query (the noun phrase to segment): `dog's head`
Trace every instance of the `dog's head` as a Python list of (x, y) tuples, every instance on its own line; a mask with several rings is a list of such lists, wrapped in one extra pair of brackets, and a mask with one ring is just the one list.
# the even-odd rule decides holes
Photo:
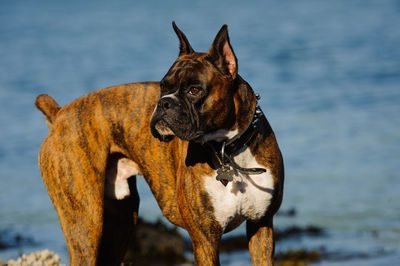
[(236, 87), (237, 73), (237, 59), (230, 44), (226, 24), (221, 28), (207, 53), (199, 53), (194, 51), (183, 32), (173, 23), (173, 27), (180, 41), (180, 51), (179, 56), (160, 83), (161, 95), (151, 119), (151, 131), (154, 136), (164, 141), (170, 141), (174, 135), (184, 140), (204, 141), (209, 136), (225, 134), (235, 125), (234, 91)]

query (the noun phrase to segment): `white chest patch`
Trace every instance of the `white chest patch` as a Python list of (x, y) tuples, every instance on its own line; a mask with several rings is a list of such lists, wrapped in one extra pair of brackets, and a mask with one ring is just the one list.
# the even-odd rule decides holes
[[(236, 173), (233, 181), (228, 183), (226, 187), (220, 182), (216, 180), (216, 176), (204, 177), (204, 186), (210, 197), (214, 210), (214, 215), (224, 231), (230, 223), (234, 223), (239, 220), (251, 219), (252, 220), (257, 220), (263, 217), (269, 206), (274, 192), (274, 185), (273, 178), (269, 169), (266, 172), (262, 174), (250, 175), (240, 173)], [(258, 167), (264, 168), (258, 164), (248, 148), (238, 155), (234, 159), (239, 166), (247, 168)]]

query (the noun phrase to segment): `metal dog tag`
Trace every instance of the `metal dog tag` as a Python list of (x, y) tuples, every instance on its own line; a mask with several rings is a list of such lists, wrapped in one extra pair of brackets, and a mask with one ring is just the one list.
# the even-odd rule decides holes
[(230, 166), (224, 165), (217, 170), (217, 175), (216, 179), (219, 181), (224, 180), (231, 181), (233, 180), (234, 170), (229, 167)]

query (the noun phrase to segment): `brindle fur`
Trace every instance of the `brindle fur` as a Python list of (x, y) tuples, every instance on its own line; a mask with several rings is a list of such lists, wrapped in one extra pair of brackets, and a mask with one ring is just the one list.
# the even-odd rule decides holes
[[(142, 174), (149, 186), (163, 214), (170, 222), (187, 230), (192, 241), (196, 265), (219, 265), (218, 251), (219, 241), (224, 232), (214, 216), (212, 205), (200, 177), (212, 176), (215, 172), (203, 147), (196, 142), (175, 137), (169, 142), (161, 142), (150, 133), (150, 119), (160, 97), (160, 82), (146, 82), (121, 85), (99, 90), (88, 94), (61, 108), (55, 102), (49, 95), (42, 95), (37, 98), (36, 105), (45, 115), (50, 128), (50, 132), (41, 147), (39, 158), (40, 169), (49, 195), (58, 213), (69, 251), (71, 265), (118, 265), (121, 261), (137, 220), (139, 201), (134, 177), (130, 179), (131, 196), (123, 200), (113, 200), (104, 196), (106, 176), (115, 166), (118, 159), (122, 157), (128, 158), (138, 165)], [(247, 221), (247, 232), (252, 260), (255, 265), (271, 265), (274, 247), (272, 217), (279, 208), (282, 199), (283, 181), (283, 161), (274, 134), (266, 119), (263, 119), (256, 137), (249, 146), (258, 163), (271, 170), (274, 180), (274, 193), (270, 207), (260, 221)], [(221, 128), (234, 128), (243, 129), (251, 118), (256, 102), (254, 94), (249, 85), (238, 75), (228, 83), (215, 70), (197, 74), (206, 79), (207, 85), (214, 88), (204, 106), (208, 120), (200, 122), (207, 130), (211, 130), (210, 125)], [(182, 32), (176, 30), (181, 43), (181, 54), (164, 80), (178, 77), (171, 72), (180, 70), (185, 79), (185, 62), (197, 61), (209, 68), (213, 67), (207, 54), (194, 53)], [(170, 84), (178, 81), (169, 80)], [(196, 67), (192, 69), (196, 74)]]

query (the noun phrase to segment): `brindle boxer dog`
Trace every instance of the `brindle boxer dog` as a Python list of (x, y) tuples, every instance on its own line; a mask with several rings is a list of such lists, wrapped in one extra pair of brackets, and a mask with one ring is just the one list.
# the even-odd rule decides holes
[(223, 234), (232, 230), (246, 220), (248, 244), (254, 265), (271, 265), (273, 261), (274, 245), (273, 232), (273, 216), (279, 208), (282, 198), (284, 171), (282, 157), (273, 132), (266, 118), (257, 104), (257, 98), (249, 84), (238, 75), (237, 59), (230, 44), (226, 24), (218, 33), (208, 53), (194, 52), (185, 35), (172, 23), (180, 42), (180, 55), (161, 82), (134, 83), (106, 88), (88, 94), (62, 108), (49, 96), (40, 94), (35, 104), (45, 115), (50, 131), (42, 145), (39, 156), (39, 164), (45, 184), (59, 216), (68, 247), (71, 265), (117, 265), (122, 260), (138, 214), (139, 199), (136, 188), (135, 175), (142, 175), (150, 187), (163, 214), (170, 222), (187, 230), (192, 241), (196, 265), (219, 265), (219, 242)]

